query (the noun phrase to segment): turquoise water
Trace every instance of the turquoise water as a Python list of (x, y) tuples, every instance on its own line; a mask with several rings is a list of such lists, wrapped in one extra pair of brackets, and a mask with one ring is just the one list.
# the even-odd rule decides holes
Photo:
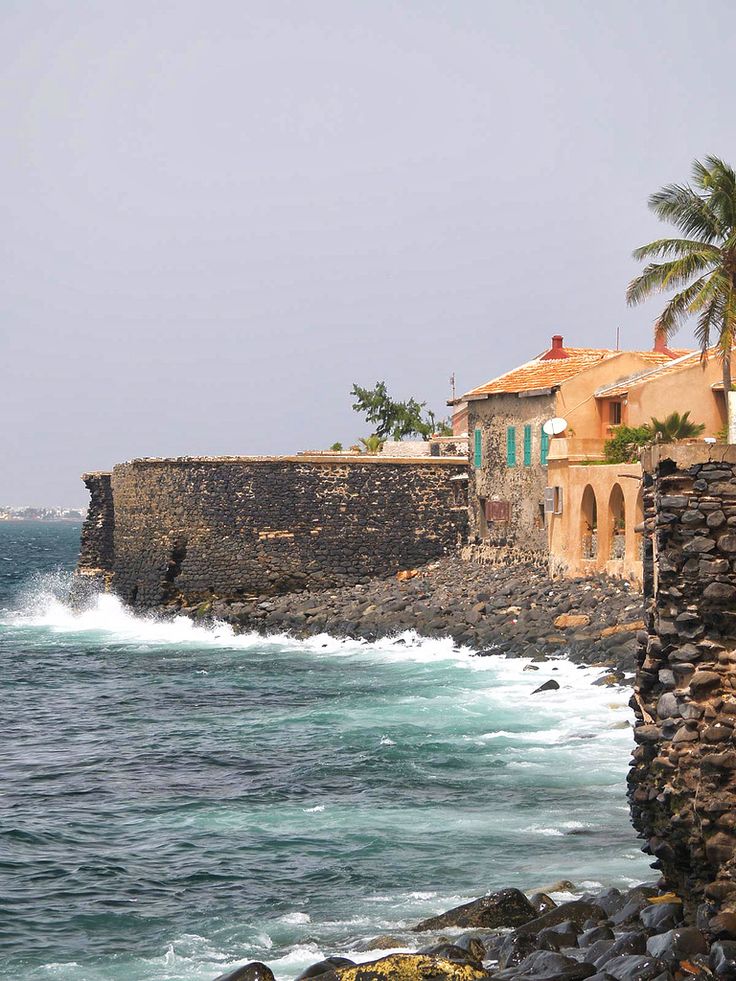
[[(307, 642), (233, 635), (226, 627), (208, 629), (184, 620), (162, 623), (131, 615), (111, 596), (94, 596), (87, 610), (74, 614), (63, 600), (78, 546), (79, 528), (60, 525), (0, 525), (0, 977), (73, 981), (204, 981), (250, 958), (267, 961), (280, 978), (289, 978), (325, 953), (354, 951), (359, 942), (381, 933), (400, 933), (412, 922), (496, 887), (544, 887), (564, 876), (578, 885), (631, 883), (651, 876), (629, 824), (623, 790), (631, 739), (626, 691), (591, 686), (600, 672), (559, 662), (525, 673), (525, 661), (472, 657), (444, 641), (423, 641), (410, 635), (370, 646), (320, 637)], [(532, 696), (532, 689), (552, 676), (561, 681), (561, 691)]]

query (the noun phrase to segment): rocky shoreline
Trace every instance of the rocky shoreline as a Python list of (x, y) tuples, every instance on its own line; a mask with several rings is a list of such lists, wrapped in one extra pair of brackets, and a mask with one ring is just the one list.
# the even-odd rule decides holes
[(643, 628), (640, 594), (627, 582), (600, 575), (585, 579), (550, 579), (546, 572), (531, 564), (484, 566), (450, 556), (390, 579), (374, 579), (352, 586), (321, 592), (304, 591), (278, 596), (256, 596), (245, 599), (210, 598), (192, 607), (175, 598), (160, 610), (169, 614), (177, 612), (199, 620), (223, 620), (239, 631), (266, 633), (287, 633), (299, 639), (327, 632), (333, 636), (373, 640), (411, 630), (428, 638), (446, 637), (481, 654), (501, 654), (539, 659), (563, 654), (575, 662), (609, 667), (619, 677), (636, 669), (637, 632)]
[[(401, 937), (382, 936), (366, 942), (366, 949), (395, 948), (385, 956), (359, 964), (344, 956), (330, 956), (310, 966), (295, 981), (444, 981), (554, 981), (683, 981), (687, 978), (736, 978), (736, 943), (727, 929), (706, 932), (686, 922), (682, 901), (659, 882), (622, 890), (613, 888), (559, 903), (544, 891), (526, 895), (513, 887), (492, 893), (417, 924), (412, 932), (422, 935), (422, 943), (408, 953)], [(218, 977), (215, 981), (274, 981), (274, 975), (264, 963), (252, 962)], [(569, 888), (572, 883), (559, 883), (549, 891)]]

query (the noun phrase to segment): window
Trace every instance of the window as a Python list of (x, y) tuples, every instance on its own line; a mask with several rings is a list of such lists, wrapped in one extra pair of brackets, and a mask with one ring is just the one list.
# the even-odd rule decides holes
[(474, 466), (476, 469), (480, 469), (482, 462), (482, 435), (480, 427), (474, 430)]
[(531, 466), (532, 448), (532, 427), (528, 424), (524, 426), (523, 435), (523, 460), (524, 466), (528, 467)]
[(516, 428), (512, 426), (507, 428), (506, 446), (507, 466), (512, 467), (516, 465)]
[(540, 447), (540, 461), (543, 466), (547, 466), (550, 438), (542, 429)]
[(611, 401), (609, 404), (609, 425), (613, 426), (621, 424), (622, 418), (622, 403), (619, 401)]

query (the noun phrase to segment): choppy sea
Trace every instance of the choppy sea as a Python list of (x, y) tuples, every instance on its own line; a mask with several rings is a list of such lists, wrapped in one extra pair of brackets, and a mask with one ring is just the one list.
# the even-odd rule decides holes
[[(202, 627), (184, 619), (162, 622), (132, 614), (110, 595), (97, 595), (81, 613), (70, 610), (65, 597), (78, 550), (79, 526), (58, 524), (0, 524), (0, 977), (76, 981), (203, 981), (250, 959), (264, 960), (285, 980), (328, 953), (347, 953), (377, 934), (401, 935), (417, 920), (501, 886), (545, 887), (564, 877), (580, 888), (637, 882), (652, 876), (628, 820), (624, 784), (631, 744), (627, 691), (592, 685), (602, 672), (555, 661), (528, 672), (524, 659), (480, 658), (443, 640), (426, 640), (410, 634), (373, 644), (314, 638), (236, 636), (225, 626)], [(532, 690), (552, 677), (561, 690), (533, 695)]]

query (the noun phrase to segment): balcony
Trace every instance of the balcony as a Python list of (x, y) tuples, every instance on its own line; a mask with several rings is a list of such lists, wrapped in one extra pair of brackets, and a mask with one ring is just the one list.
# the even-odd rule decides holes
[(559, 436), (552, 438), (549, 444), (548, 461), (566, 461), (571, 464), (577, 464), (605, 459), (603, 449), (605, 440), (601, 438), (584, 438)]

